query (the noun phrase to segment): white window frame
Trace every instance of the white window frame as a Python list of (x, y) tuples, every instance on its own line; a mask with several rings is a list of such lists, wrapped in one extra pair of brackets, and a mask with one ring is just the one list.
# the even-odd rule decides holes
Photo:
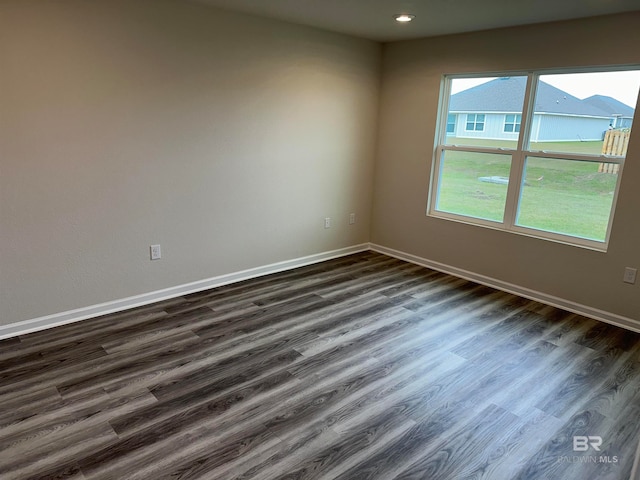
[[(510, 133), (519, 134), (521, 129), (522, 118), (522, 114), (517, 114), (509, 113), (504, 115), (503, 133)], [(508, 122), (507, 119), (510, 115), (514, 116), (514, 122)], [(506, 129), (507, 125), (513, 125), (513, 130), (510, 131)], [(518, 126), (519, 130), (515, 130)]]
[[(605, 155), (593, 155), (533, 150), (529, 149), (529, 142), (534, 113), (534, 104), (539, 77), (551, 74), (576, 73), (586, 73), (608, 71), (640, 70), (640, 65), (630, 65), (619, 67), (606, 67), (578, 69), (565, 69), (481, 73), (472, 75), (443, 75), (435, 141), (427, 209), (428, 216), (479, 226), (490, 228), (604, 252), (607, 250), (623, 172), (625, 159), (620, 157)], [(612, 163), (620, 165), (605, 239), (600, 241), (516, 225), (518, 205), (524, 180), (525, 166), (527, 157), (572, 160), (599, 163)], [(519, 135), (516, 149), (500, 147), (496, 148), (446, 144), (446, 124), (451, 94), (451, 81), (457, 78), (472, 78), (501, 77), (506, 76), (527, 76), (527, 81)], [(507, 155), (511, 155), (511, 166), (503, 222), (495, 221), (436, 210), (437, 200), (440, 186), (438, 182), (441, 172), (441, 164), (445, 151), (458, 151)]]
[[(467, 132), (484, 132), (485, 128), (486, 118), (486, 114), (474, 113), (466, 113), (465, 130)], [(469, 130), (468, 125), (469, 123), (473, 123), (474, 128)], [(478, 119), (479, 114), (483, 116), (483, 121), (479, 122)], [(482, 129), (477, 129), (477, 125), (480, 123), (482, 124)], [(474, 118), (473, 122), (470, 121), (469, 118), (472, 114)]]

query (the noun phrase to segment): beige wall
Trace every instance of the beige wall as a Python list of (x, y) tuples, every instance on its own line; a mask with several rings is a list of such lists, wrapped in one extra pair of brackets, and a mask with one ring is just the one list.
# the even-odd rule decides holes
[[(177, 0), (3, 0), (0, 4), (0, 325), (109, 301), (266, 264), (366, 242), (369, 238), (379, 79), (380, 46), (372, 42), (218, 10)], [(163, 260), (150, 262), (148, 246), (162, 244)], [(358, 213), (358, 224), (348, 227), (348, 213)], [(333, 217), (334, 227), (325, 231), (323, 217)]]
[[(640, 188), (640, 129), (632, 137), (609, 250), (603, 253), (427, 217), (425, 213), (440, 81), (443, 73), (451, 73), (640, 62), (640, 13), (388, 44), (384, 46), (383, 89), (378, 91), (380, 45), (313, 29), (231, 13), (177, 0), (56, 0), (6, 0), (0, 3), (0, 325), (106, 302), (254, 267), (369, 241), (606, 311), (640, 320), (640, 287), (621, 283), (623, 266), (640, 266)], [(148, 245), (160, 242), (164, 259), (150, 263)], [(347, 226), (349, 212), (358, 213), (358, 224)], [(335, 226), (325, 231), (323, 217), (332, 216)], [(372, 191), (377, 132), (375, 185)]]
[(623, 267), (628, 266), (640, 267), (640, 127), (632, 135), (608, 253), (602, 253), (556, 243), (428, 217), (425, 215), (441, 77), (446, 73), (489, 72), (501, 70), (640, 63), (640, 12), (623, 15), (394, 43), (384, 47), (380, 126), (374, 193), (372, 241), (381, 245), (540, 292), (593, 308), (640, 320), (640, 283), (633, 286), (622, 283)]

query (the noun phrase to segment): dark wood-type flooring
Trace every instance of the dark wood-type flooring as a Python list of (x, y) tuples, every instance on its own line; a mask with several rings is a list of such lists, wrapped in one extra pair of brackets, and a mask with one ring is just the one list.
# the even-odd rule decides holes
[[(230, 285), (122, 313), (101, 317), (0, 342), (0, 479), (51, 478), (130, 480), (138, 479), (382, 479), (521, 479), (598, 480), (627, 479), (639, 438), (640, 400), (640, 335), (379, 254), (368, 252)], [(601, 436), (600, 451), (573, 452), (573, 436)]]

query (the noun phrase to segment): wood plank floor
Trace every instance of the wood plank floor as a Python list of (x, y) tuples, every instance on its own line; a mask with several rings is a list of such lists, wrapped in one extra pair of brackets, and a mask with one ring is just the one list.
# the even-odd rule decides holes
[[(181, 298), (0, 342), (0, 479), (56, 478), (125, 480), (144, 479), (479, 479), (628, 479), (639, 437), (640, 403), (640, 335), (372, 252), (367, 252), (235, 284)], [(573, 436), (600, 436), (600, 450), (573, 451)]]

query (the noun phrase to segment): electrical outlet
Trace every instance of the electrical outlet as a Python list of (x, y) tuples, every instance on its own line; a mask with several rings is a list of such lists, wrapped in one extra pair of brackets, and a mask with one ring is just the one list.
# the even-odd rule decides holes
[(150, 248), (150, 259), (152, 260), (156, 260), (161, 259), (161, 246), (159, 245), (151, 245)]
[(326, 217), (324, 223), (324, 228), (327, 229), (331, 227), (331, 219), (330, 217)]
[(635, 284), (636, 281), (637, 269), (629, 267), (626, 267), (624, 272), (623, 281), (630, 284)]
[(352, 225), (356, 223), (356, 215), (355, 213), (351, 213), (349, 216), (349, 224)]

